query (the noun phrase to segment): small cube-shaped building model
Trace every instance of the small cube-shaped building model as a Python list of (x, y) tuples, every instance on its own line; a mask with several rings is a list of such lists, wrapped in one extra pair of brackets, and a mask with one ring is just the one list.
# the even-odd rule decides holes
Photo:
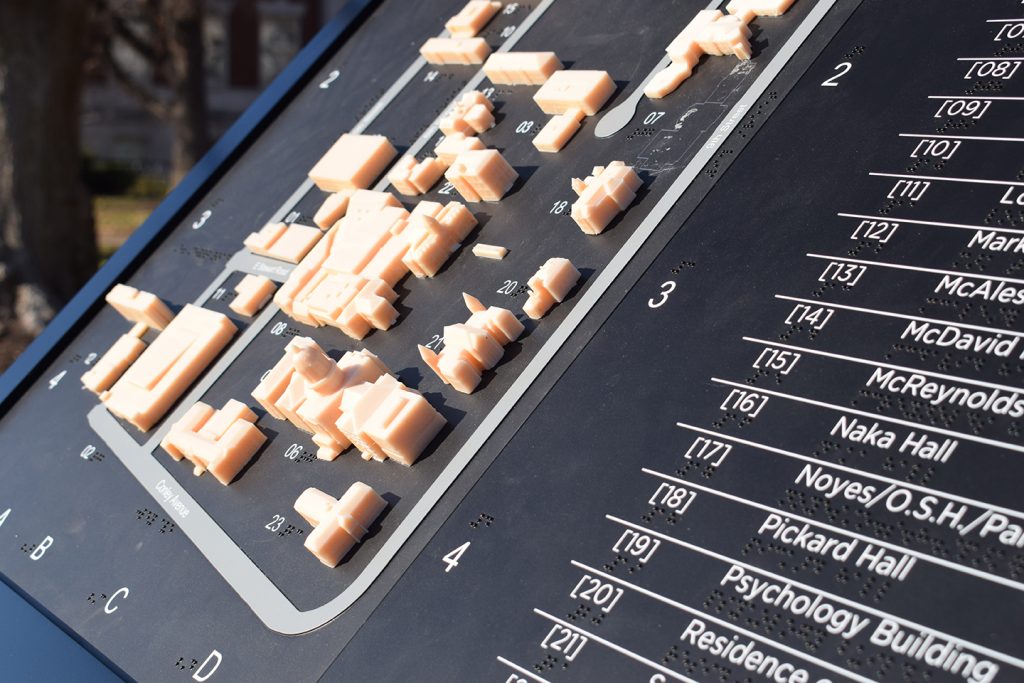
[(429, 38), (420, 49), (420, 53), (429, 64), (437, 65), (458, 64), (463, 65), (482, 64), (491, 52), (490, 45), (482, 38), (472, 37), (468, 38)]
[(119, 338), (81, 377), (82, 385), (99, 396), (111, 387), (114, 383), (139, 356), (146, 347), (141, 338), (148, 328), (145, 323), (136, 323), (130, 331)]
[(166, 412), (221, 351), (238, 329), (225, 314), (187, 304), (171, 321), (155, 340), (124, 373), (111, 389), (101, 394), (101, 398), (110, 412), (126, 420), (143, 431), (148, 431)]
[(607, 71), (587, 70), (560, 70), (553, 73), (535, 94), (533, 99), (544, 113), (551, 114), (562, 114), (575, 109), (581, 110), (588, 116), (593, 116), (600, 110), (615, 91), (615, 84)]
[(496, 85), (541, 85), (556, 71), (564, 67), (558, 59), (554, 52), (499, 52), (491, 55), (484, 64), (483, 69), (486, 76)]
[(468, 135), (485, 132), (494, 126), (495, 122), (493, 114), (494, 105), (481, 91), (471, 91), (462, 95), (442, 118), (439, 123), (440, 130), (446, 135), (457, 133)]
[(348, 390), (343, 397), (343, 411), (337, 425), (360, 451), (364, 460), (384, 461), (389, 458), (410, 467), (447, 422), (420, 393), (407, 387), (390, 375), (383, 375), (371, 384), (367, 382)]
[(554, 304), (562, 302), (578, 281), (580, 277), (580, 273), (568, 259), (556, 257), (548, 260), (541, 267), (529, 280), (530, 295), (523, 307), (524, 312), (532, 319), (536, 320), (542, 318)]
[(444, 175), (455, 187), (466, 201), (472, 202), (487, 201), (498, 201), (509, 191), (519, 175), (497, 150), (487, 149), (462, 152)]
[(244, 246), (256, 254), (292, 263), (298, 263), (313, 247), (322, 235), (321, 231), (315, 227), (296, 224), (287, 224), (279, 222), (266, 224), (260, 231), (250, 234), (243, 242)]
[(501, 260), (507, 255), (508, 249), (504, 246), (481, 243), (476, 243), (472, 249), (472, 253), (476, 256), (482, 258), (494, 260)]
[(173, 317), (168, 307), (154, 294), (122, 284), (116, 284), (105, 297), (106, 302), (127, 320), (136, 323), (142, 323), (149, 327), (160, 330), (164, 329)]
[(350, 388), (388, 374), (388, 369), (376, 356), (367, 350), (349, 351), (337, 362), (328, 357), (313, 339), (297, 336), (289, 342), (282, 357), (252, 392), (252, 396), (275, 418), (288, 420), (299, 429), (313, 434), (313, 441), (319, 448), (317, 454), (318, 459), (333, 460), (352, 444), (336, 424), (342, 414), (342, 399), (345, 392)]
[(600, 234), (616, 216), (630, 205), (642, 183), (633, 168), (620, 161), (613, 161), (605, 167), (594, 167), (592, 175), (583, 180), (573, 178), (572, 187), (579, 197), (571, 208), (571, 216), (584, 233), (591, 234)]
[(479, 32), (493, 17), (502, 8), (502, 3), (496, 0), (470, 0), (457, 14), (453, 16), (445, 23), (445, 27), (453, 37), (464, 38), (476, 36)]
[(256, 452), (266, 440), (266, 436), (255, 426), (257, 415), (243, 403), (233, 399), (228, 401), (222, 409), (218, 410), (203, 402), (197, 402), (175, 423), (161, 442), (161, 446), (176, 460), (187, 459), (194, 465), (194, 473), (197, 477), (207, 470), (223, 485), (228, 485), (248, 463)]
[(397, 151), (385, 136), (346, 133), (339, 138), (309, 172), (309, 177), (322, 190), (329, 192), (337, 192), (354, 189), (366, 189), (378, 178), (397, 155)]
[(388, 180), (401, 194), (414, 196), (425, 193), (438, 181), (445, 171), (445, 166), (436, 158), (428, 157), (418, 163), (412, 155), (405, 155), (391, 169), (388, 174)]
[(235, 297), (229, 304), (230, 310), (247, 317), (251, 317), (264, 307), (276, 291), (277, 285), (267, 277), (253, 274), (246, 274), (234, 288)]
[(742, 60), (748, 60), (753, 56), (750, 43), (751, 30), (743, 19), (735, 15), (724, 15), (712, 23), (706, 34), (698, 35), (701, 48), (709, 55), (720, 56), (733, 55)]
[(444, 347), (439, 354), (421, 345), (418, 347), (422, 359), (443, 381), (462, 393), (472, 393), (479, 384), (483, 372), (494, 367), (504, 355), (503, 347), (520, 336), (525, 328), (512, 312), (499, 307), (484, 307), (481, 302), (468, 294), (464, 294), (464, 300), (471, 314), (466, 323), (444, 326)]
[(370, 528), (387, 506), (387, 502), (369, 486), (361, 482), (354, 482), (339, 500), (316, 488), (307, 488), (295, 502), (294, 508), (314, 529), (306, 538), (303, 546), (326, 566), (335, 568), (355, 545), (361, 541)]

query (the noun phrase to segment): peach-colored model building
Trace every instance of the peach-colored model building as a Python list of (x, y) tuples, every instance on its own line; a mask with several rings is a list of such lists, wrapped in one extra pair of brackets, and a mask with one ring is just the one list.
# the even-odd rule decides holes
[(393, 378), (384, 364), (368, 350), (349, 351), (335, 364), (312, 339), (299, 337), (289, 343), (282, 358), (253, 391), (252, 396), (275, 418), (287, 420), (300, 429), (313, 434), (313, 441), (318, 447), (317, 458), (331, 461), (351, 445), (355, 445), (366, 459), (384, 460), (391, 458), (407, 466), (412, 465), (446, 422), (422, 395)]
[(420, 53), (429, 64), (438, 65), (458, 64), (463, 65), (469, 65), (482, 64), (491, 52), (489, 45), (483, 38), (472, 37), (468, 38), (429, 38), (420, 49)]
[(280, 222), (266, 224), (262, 229), (249, 235), (243, 242), (244, 246), (256, 254), (292, 263), (298, 263), (310, 250), (322, 236), (321, 231), (315, 227)]
[(691, 76), (693, 68), (704, 54), (716, 56), (733, 55), (743, 60), (751, 59), (752, 54), (750, 42), (751, 31), (748, 25), (755, 16), (779, 16), (787, 11), (795, 0), (731, 0), (727, 6), (729, 14), (725, 15), (719, 10), (701, 10), (665, 49), (672, 63), (653, 77), (645, 87), (644, 93), (647, 97), (656, 99), (665, 97), (676, 89)]
[(592, 70), (560, 70), (554, 72), (544, 83), (534, 96), (535, 101), (543, 112), (554, 115), (534, 138), (533, 143), (538, 150), (544, 152), (558, 152), (579, 130), (583, 117), (595, 115), (614, 93), (616, 87), (608, 72)]
[(489, 201), (499, 201), (511, 188), (518, 177), (518, 173), (508, 163), (498, 150), (486, 149), (461, 152), (444, 175), (452, 183), (466, 201), (472, 202)]
[(224, 314), (187, 304), (171, 321), (155, 340), (130, 366), (111, 388), (100, 396), (109, 411), (124, 419), (143, 431), (147, 431), (164, 416), (174, 403), (217, 356), (238, 329)]
[(388, 180), (395, 189), (402, 194), (413, 196), (425, 193), (437, 182), (444, 173), (445, 167), (437, 158), (429, 157), (418, 162), (413, 156), (405, 155), (389, 170)]
[(756, 16), (776, 17), (783, 15), (796, 0), (732, 0), (727, 4), (726, 9), (730, 14), (737, 16), (747, 24)]
[(479, 384), (483, 372), (496, 366), (504, 354), (504, 347), (523, 333), (524, 327), (511, 311), (498, 307), (485, 307), (478, 299), (463, 293), (464, 300), (471, 314), (465, 323), (444, 326), (444, 347), (439, 354), (422, 345), (418, 347), (422, 359), (443, 381), (462, 393), (472, 393)]
[(314, 223), (323, 230), (326, 230), (333, 226), (340, 218), (344, 216), (348, 208), (349, 201), (356, 190), (349, 189), (329, 194), (320, 207), (314, 216)]
[(502, 3), (496, 0), (470, 0), (457, 14), (453, 16), (444, 24), (451, 36), (458, 38), (474, 37), (501, 9)]
[(259, 448), (266, 441), (266, 437), (255, 425), (257, 415), (243, 403), (232, 398), (219, 411), (204, 402), (197, 402), (175, 423), (161, 442), (161, 446), (176, 460), (187, 459), (194, 465), (194, 473), (197, 477), (207, 470), (223, 485), (228, 485), (248, 463)]
[(444, 115), (439, 122), (439, 128), (446, 136), (456, 133), (461, 133), (466, 136), (485, 132), (495, 125), (495, 120), (493, 114), (494, 105), (481, 91), (471, 91), (462, 95)]
[(336, 424), (341, 415), (342, 399), (345, 391), (364, 382), (373, 381), (389, 372), (387, 368), (374, 354), (366, 350), (346, 352), (337, 363), (329, 358), (314, 340), (306, 337), (296, 337), (289, 342), (282, 357), (252, 392), (252, 396), (275, 418), (287, 420), (300, 429), (313, 434), (313, 442), (319, 447), (317, 458), (331, 461), (352, 444)]
[(367, 135), (346, 133), (341, 136), (313, 167), (309, 172), (309, 177), (322, 190), (329, 192), (341, 192), (345, 190), (366, 189), (380, 176), (397, 155), (397, 152), (386, 137), (378, 135)]
[(585, 115), (581, 109), (571, 109), (564, 113), (553, 116), (533, 139), (532, 143), (541, 152), (555, 153), (565, 146), (581, 127), (581, 123)]
[(480, 139), (474, 136), (469, 136), (460, 132), (455, 132), (447, 135), (435, 146), (435, 153), (440, 163), (447, 169), (454, 162), (458, 155), (464, 152), (474, 150), (482, 150), (486, 147)]
[(140, 339), (149, 328), (143, 323), (136, 323), (129, 332), (121, 336), (81, 377), (82, 385), (95, 394), (100, 395), (112, 386), (115, 382), (140, 355), (147, 345)]
[(173, 316), (168, 307), (155, 295), (123, 284), (116, 284), (105, 297), (105, 301), (122, 315), (128, 321), (141, 324), (160, 330), (164, 329)]
[(413, 464), (447, 422), (418, 391), (412, 390), (390, 375), (383, 375), (372, 383), (367, 382), (349, 389), (342, 398), (342, 414), (337, 423), (338, 427), (361, 452), (363, 459), (381, 461), (392, 459), (407, 467)]
[(247, 317), (251, 317), (264, 307), (276, 291), (277, 285), (267, 277), (251, 274), (247, 274), (234, 288), (236, 296), (229, 304), (230, 310)]
[(571, 216), (584, 233), (592, 234), (600, 234), (617, 214), (625, 210), (633, 201), (642, 183), (633, 168), (620, 161), (614, 161), (603, 167), (594, 167), (592, 175), (582, 180), (576, 178), (572, 178), (572, 187), (579, 197), (571, 208)]
[(480, 243), (476, 243), (472, 249), (472, 253), (476, 256), (487, 259), (496, 260), (501, 260), (507, 255), (508, 249), (504, 246)]
[(545, 114), (563, 114), (571, 110), (579, 109), (587, 116), (593, 116), (600, 110), (615, 91), (615, 84), (607, 71), (589, 70), (560, 70), (554, 72), (536, 92), (533, 99)]
[(523, 307), (524, 312), (532, 319), (540, 319), (547, 313), (554, 304), (562, 302), (578, 281), (580, 277), (580, 273), (568, 259), (556, 257), (548, 259), (541, 267), (529, 280), (530, 295)]
[(354, 482), (338, 500), (316, 488), (307, 488), (295, 502), (294, 508), (314, 529), (305, 539), (304, 546), (327, 567), (336, 567), (355, 545), (359, 543), (387, 506), (387, 502), (369, 486), (361, 482)]
[(450, 257), (477, 224), (475, 217), (465, 206), (457, 202), (450, 202), (444, 206), (435, 202), (420, 202), (410, 216), (404, 236), (407, 244), (407, 249), (402, 259), (404, 266), (418, 278), (431, 277), (437, 274)]
[(557, 57), (554, 52), (510, 52), (493, 53), (484, 64), (483, 69), (486, 76), (496, 85), (541, 85), (556, 71), (564, 67)]
[(336, 327), (355, 339), (362, 339), (371, 329), (386, 330), (397, 321), (395, 284), (411, 271), (417, 278), (435, 275), (476, 224), (476, 219), (461, 203), (451, 202), (444, 206), (434, 202), (422, 202), (410, 213), (389, 193), (360, 190), (351, 195), (346, 215), (337, 222), (292, 272), (273, 299), (287, 315), (307, 325)]

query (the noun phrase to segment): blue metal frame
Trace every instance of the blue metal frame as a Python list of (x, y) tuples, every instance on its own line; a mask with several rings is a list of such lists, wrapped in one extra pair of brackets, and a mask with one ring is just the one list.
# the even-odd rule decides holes
[[(0, 417), (4, 414), (49, 362), (63, 349), (68, 339), (84, 325), (89, 315), (103, 304), (103, 298), (112, 285), (124, 279), (197, 204), (202, 197), (231, 167), (239, 157), (333, 54), (365, 20), (382, 0), (349, 0), (342, 10), (325, 25), (244, 112), (238, 119), (159, 205), (123, 245), (55, 317), (43, 331), (0, 377)], [(126, 674), (37, 601), (0, 575), (2, 581), (120, 677), (128, 679)]]
[(0, 417), (61, 349), (69, 336), (77, 332), (85, 322), (88, 315), (102, 305), (103, 297), (110, 288), (133, 270), (174, 226), (197, 205), (199, 200), (227, 170), (334, 52), (369, 15), (381, 0), (350, 0), (341, 11), (326, 24), (257, 98), (107, 262), (61, 310), (41, 333), (0, 377)]

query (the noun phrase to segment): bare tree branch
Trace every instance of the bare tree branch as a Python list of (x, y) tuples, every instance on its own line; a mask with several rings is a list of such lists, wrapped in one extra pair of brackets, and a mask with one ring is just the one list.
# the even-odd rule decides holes
[(157, 118), (166, 119), (171, 115), (171, 105), (148, 87), (131, 75), (115, 57), (109, 43), (104, 50), (105, 59), (113, 76), (147, 111)]
[[(167, 124), (172, 131), (171, 166), (173, 182), (179, 179), (208, 149), (208, 109), (203, 49), (203, 0), (95, 0), (99, 7), (95, 47), (91, 53), (92, 60), (104, 66), (113, 79), (149, 113)], [(145, 74), (135, 73), (128, 61), (134, 55), (148, 67)], [(113, 49), (115, 45), (127, 47), (127, 52)]]
[(155, 67), (158, 61), (158, 55), (152, 44), (148, 43), (123, 17), (115, 14), (111, 16), (111, 25), (114, 31), (114, 35), (122, 40), (141, 57), (147, 61), (151, 66)]

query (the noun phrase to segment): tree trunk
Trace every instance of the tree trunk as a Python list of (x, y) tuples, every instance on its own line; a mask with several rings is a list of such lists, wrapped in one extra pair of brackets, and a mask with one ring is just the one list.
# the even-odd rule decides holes
[(170, 112), (170, 116), (173, 133), (172, 156), (172, 183), (176, 183), (189, 171), (208, 149), (208, 114), (204, 66), (202, 32), (203, 10), (201, 0), (173, 0), (167, 2), (165, 10), (168, 14), (170, 71), (174, 74)]
[(93, 4), (86, 0), (0, 0), (0, 333), (17, 331), (17, 327), (36, 334), (62, 304), (73, 296), (95, 270), (98, 257), (90, 201), (80, 178), (80, 119), (83, 66), (87, 53)]

